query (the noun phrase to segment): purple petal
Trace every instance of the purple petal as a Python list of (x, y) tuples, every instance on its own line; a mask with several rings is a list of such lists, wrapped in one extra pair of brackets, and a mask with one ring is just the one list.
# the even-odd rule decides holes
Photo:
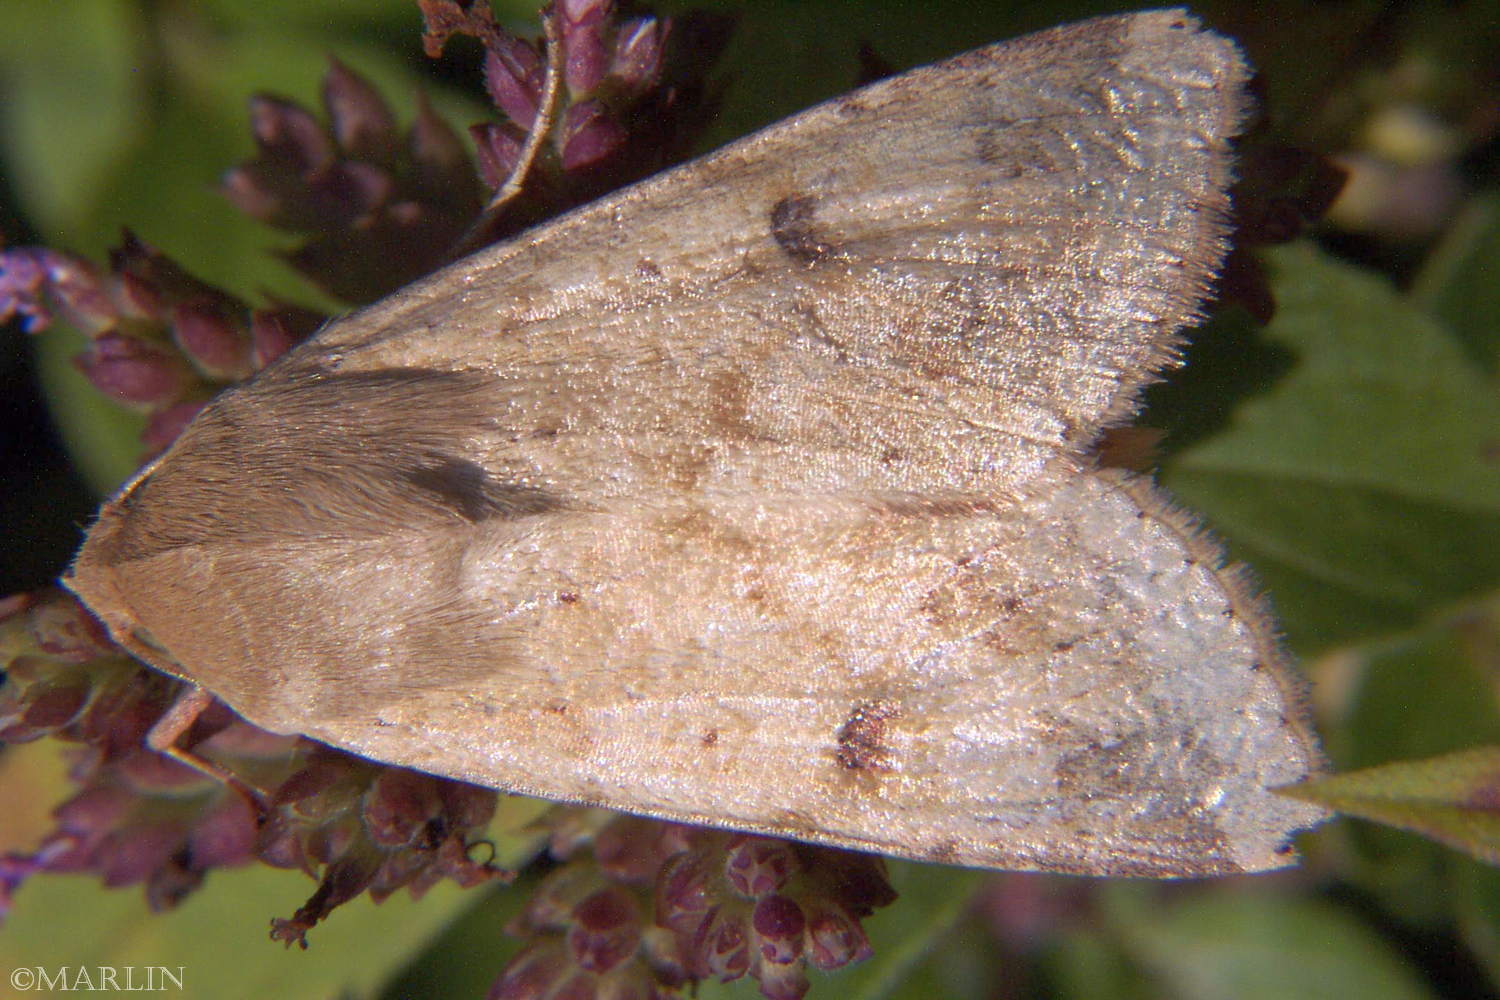
[(565, 171), (574, 171), (604, 159), (622, 147), (628, 137), (624, 128), (607, 113), (598, 101), (587, 101), (568, 108), (562, 129), (562, 166)]
[(373, 85), (335, 59), (330, 59), (330, 68), (323, 81), (323, 98), (337, 143), (345, 155), (389, 164), (396, 147), (396, 123), (390, 108)]

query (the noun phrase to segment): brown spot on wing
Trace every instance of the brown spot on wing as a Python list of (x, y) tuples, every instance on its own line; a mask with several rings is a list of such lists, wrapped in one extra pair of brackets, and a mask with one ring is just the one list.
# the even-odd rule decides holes
[(925, 853), (926, 858), (934, 863), (945, 864), (954, 864), (960, 856), (959, 844), (951, 839), (938, 842), (930, 846)]
[(818, 233), (815, 217), (816, 199), (805, 195), (792, 195), (783, 198), (774, 205), (770, 213), (770, 227), (772, 236), (783, 251), (794, 260), (809, 265), (816, 263), (836, 250), (835, 244)]
[(857, 704), (836, 734), (838, 749), (835, 755), (840, 766), (852, 771), (890, 771), (892, 751), (886, 742), (886, 723), (900, 717), (900, 707), (895, 703), (885, 699)]

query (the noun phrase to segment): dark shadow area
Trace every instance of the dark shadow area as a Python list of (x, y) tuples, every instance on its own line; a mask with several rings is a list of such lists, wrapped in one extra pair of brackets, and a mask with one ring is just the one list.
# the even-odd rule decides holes
[(1265, 341), (1262, 328), (1244, 310), (1232, 307), (1193, 332), (1184, 355), (1186, 367), (1169, 372), (1167, 380), (1149, 387), (1144, 396), (1145, 407), (1135, 423), (1139, 426), (1157, 428), (1167, 432), (1160, 449), (1165, 453), (1180, 451), (1219, 432), (1239, 405), (1247, 398), (1265, 392), (1294, 367), (1296, 359), (1291, 351)]

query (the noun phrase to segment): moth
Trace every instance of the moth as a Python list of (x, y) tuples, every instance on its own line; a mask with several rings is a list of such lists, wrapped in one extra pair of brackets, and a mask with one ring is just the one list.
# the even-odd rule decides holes
[(1271, 616), (1211, 540), (1147, 480), (1093, 462), (1096, 439), (1137, 412), (1141, 388), (1170, 363), (1226, 252), (1232, 139), (1246, 114), (1246, 67), (1234, 44), (1172, 10), (1104, 17), (981, 49), (861, 89), (480, 252), (339, 321), (208, 407), (171, 448), (105, 505), (65, 581), (134, 655), (221, 698), (264, 729), (305, 735), (371, 758), (510, 791), (680, 821), (961, 865), (1108, 875), (1186, 876), (1263, 870), (1290, 863), (1289, 835), (1324, 814), (1270, 791), (1320, 768), (1320, 755)]

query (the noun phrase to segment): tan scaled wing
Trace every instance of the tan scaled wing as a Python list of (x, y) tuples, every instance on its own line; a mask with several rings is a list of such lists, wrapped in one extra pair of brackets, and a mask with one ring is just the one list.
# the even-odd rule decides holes
[(1179, 875), (1265, 869), (1289, 861), (1288, 835), (1323, 814), (1268, 790), (1304, 777), (1320, 760), (1266, 615), (1206, 542), (1145, 483), (1089, 467), (1085, 453), (1103, 426), (1133, 414), (1138, 388), (1166, 363), (1224, 254), (1230, 140), (1244, 115), (1244, 65), (1233, 46), (1175, 10), (1093, 20), (984, 49), (865, 88), (465, 260), (336, 324), (206, 410), (163, 459), (103, 510), (68, 582), (142, 657), (210, 688), (254, 722), (389, 761), (515, 791), (686, 821), (962, 864), (1107, 874)]

